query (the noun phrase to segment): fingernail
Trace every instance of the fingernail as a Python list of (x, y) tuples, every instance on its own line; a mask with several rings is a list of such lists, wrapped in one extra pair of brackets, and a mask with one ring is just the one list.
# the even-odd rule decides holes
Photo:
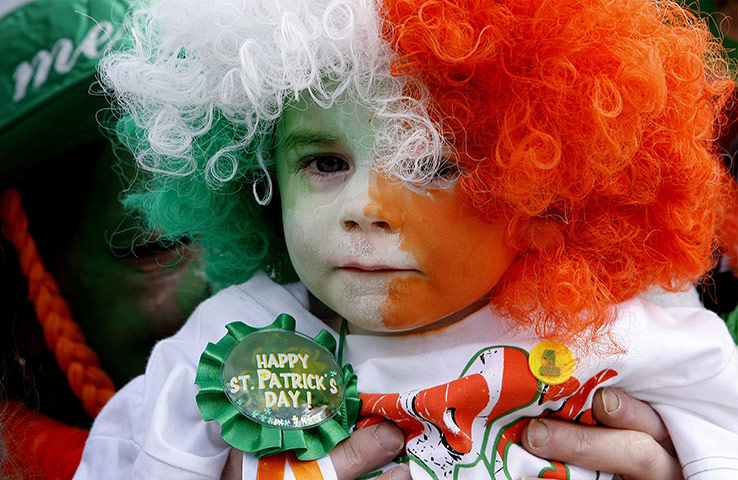
[(615, 391), (609, 388), (605, 388), (602, 393), (603, 405), (605, 412), (609, 415), (619, 410), (621, 403), (620, 398)]
[(374, 435), (377, 441), (387, 450), (391, 452), (399, 452), (404, 444), (404, 438), (401, 431), (396, 427), (394, 427), (386, 423), (378, 423), (374, 429)]
[(531, 448), (536, 449), (546, 444), (550, 435), (549, 427), (543, 421), (536, 419), (530, 420), (527, 430), (527, 437), (528, 443)]
[(412, 479), (409, 468), (408, 464), (401, 464), (396, 467), (390, 470), (390, 480), (408, 480)]

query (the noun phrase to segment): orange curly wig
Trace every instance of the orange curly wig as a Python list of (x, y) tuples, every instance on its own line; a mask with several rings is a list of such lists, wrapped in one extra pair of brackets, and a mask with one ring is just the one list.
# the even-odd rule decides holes
[(436, 104), (436, 117), (462, 154), (461, 164), (468, 173), (461, 181), (472, 202), (491, 220), (504, 219), (510, 221), (509, 240), (520, 254), (493, 295), (494, 303), (520, 324), (533, 327), (539, 335), (571, 341), (593, 338), (612, 318), (612, 306), (657, 285), (673, 291), (697, 280), (711, 268), (716, 223), (720, 220), (719, 200), (725, 193), (727, 178), (714, 143), (733, 84), (720, 44), (697, 18), (674, 2), (645, 0), (390, 0), (385, 2), (386, 34), (400, 56), (393, 65), (395, 75), (415, 74), (427, 85)]

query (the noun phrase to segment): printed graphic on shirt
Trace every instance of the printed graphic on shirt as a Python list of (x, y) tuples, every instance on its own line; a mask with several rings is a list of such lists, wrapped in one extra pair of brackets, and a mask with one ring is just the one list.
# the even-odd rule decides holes
[[(428, 478), (437, 480), (470, 477), (510, 479), (519, 477), (522, 467), (535, 460), (542, 465), (538, 473), (539, 478), (570, 479), (570, 467), (560, 463), (535, 459), (521, 447), (521, 432), (531, 417), (545, 417), (574, 420), (583, 423), (594, 423), (591, 412), (591, 395), (597, 386), (617, 375), (614, 370), (603, 370), (582, 384), (574, 375), (559, 385), (548, 385), (540, 381), (531, 373), (528, 352), (518, 347), (497, 346), (483, 349), (473, 357), (458, 379), (445, 384), (418, 391), (384, 394), (360, 394), (363, 402), (361, 417), (384, 417), (396, 423), (405, 432), (407, 453), (411, 461), (422, 467)], [(587, 473), (577, 468), (577, 478), (602, 479), (598, 472)], [(555, 364), (548, 362), (548, 368), (555, 369)]]

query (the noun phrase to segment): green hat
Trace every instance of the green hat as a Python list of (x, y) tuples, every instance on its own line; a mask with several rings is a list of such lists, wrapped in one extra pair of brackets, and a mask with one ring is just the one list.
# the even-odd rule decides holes
[(50, 156), (102, 137), (96, 119), (96, 113), (106, 107), (107, 103), (103, 96), (90, 94), (98, 60), (120, 37), (122, 21), (129, 7), (130, 0), (1, 0), (0, 5), (0, 43), (3, 47), (3, 53), (0, 57), (0, 188), (14, 183), (27, 169)]

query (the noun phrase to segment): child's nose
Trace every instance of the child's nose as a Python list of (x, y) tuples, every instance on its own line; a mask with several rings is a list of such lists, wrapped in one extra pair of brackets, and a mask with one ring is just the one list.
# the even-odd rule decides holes
[(364, 178), (354, 178), (353, 184), (349, 186), (350, 190), (345, 197), (340, 219), (341, 227), (346, 231), (360, 231), (364, 232), (377, 231), (391, 233), (397, 229), (398, 225), (385, 202), (381, 201), (381, 197), (371, 191), (376, 186), (376, 182), (373, 178), (376, 174), (372, 172), (363, 176)]
[(357, 230), (366, 230), (371, 229), (391, 231), (391, 228), (388, 222), (379, 220), (380, 221), (370, 221), (366, 222), (349, 219), (345, 219), (343, 222), (343, 229), (347, 231)]

